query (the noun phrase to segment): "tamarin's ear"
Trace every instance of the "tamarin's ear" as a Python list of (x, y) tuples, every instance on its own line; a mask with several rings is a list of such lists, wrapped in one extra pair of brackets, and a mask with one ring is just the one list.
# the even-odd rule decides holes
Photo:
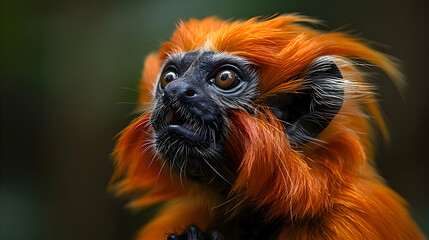
[(318, 58), (312, 62), (300, 77), (305, 83), (305, 89), (301, 90), (296, 93), (291, 93), (279, 94), (267, 103), (271, 108), (274, 115), (284, 123), (287, 135), (291, 143), (299, 147), (313, 139), (326, 128), (342, 107), (344, 99), (344, 81), (340, 71), (334, 62), (332, 57), (328, 56), (324, 56)]

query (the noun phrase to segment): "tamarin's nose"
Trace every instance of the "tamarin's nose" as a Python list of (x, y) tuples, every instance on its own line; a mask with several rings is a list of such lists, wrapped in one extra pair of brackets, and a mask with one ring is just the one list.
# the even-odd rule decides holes
[(196, 88), (187, 83), (182, 82), (178, 81), (174, 81), (167, 85), (164, 90), (165, 92), (166, 97), (170, 98), (175, 97), (176, 97), (183, 101), (188, 101), (192, 99), (198, 95), (197, 92)]

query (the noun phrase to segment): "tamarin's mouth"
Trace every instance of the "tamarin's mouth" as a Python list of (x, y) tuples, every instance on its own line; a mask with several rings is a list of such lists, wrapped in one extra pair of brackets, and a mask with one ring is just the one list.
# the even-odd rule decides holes
[(171, 168), (176, 169), (181, 174), (185, 171), (187, 176), (197, 181), (209, 181), (213, 180), (215, 173), (212, 169), (217, 163), (211, 161), (216, 157), (218, 158), (224, 154), (221, 150), (224, 136), (222, 134), (227, 126), (221, 121), (225, 120), (215, 115), (215, 112), (193, 106), (186, 106), (168, 103), (155, 110), (151, 116), (151, 123), (154, 133), (155, 146), (163, 161), (167, 162)]
[(166, 113), (165, 118), (166, 128), (164, 129), (170, 132), (170, 133), (178, 135), (181, 138), (185, 138), (188, 140), (195, 141), (197, 142), (206, 140), (206, 139), (203, 127), (202, 128), (203, 123), (197, 119), (191, 114), (182, 110), (177, 109), (179, 108), (173, 108)]

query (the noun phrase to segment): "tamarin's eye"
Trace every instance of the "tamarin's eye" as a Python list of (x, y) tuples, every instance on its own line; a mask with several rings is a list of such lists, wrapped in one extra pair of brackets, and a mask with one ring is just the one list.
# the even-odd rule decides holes
[(239, 84), (239, 81), (237, 77), (235, 72), (230, 70), (223, 70), (217, 74), (215, 79), (214, 84), (220, 88), (227, 90), (231, 89), (235, 87)]
[(166, 72), (161, 76), (161, 88), (165, 88), (167, 84), (176, 79), (177, 79), (177, 73), (175, 71), (171, 70)]

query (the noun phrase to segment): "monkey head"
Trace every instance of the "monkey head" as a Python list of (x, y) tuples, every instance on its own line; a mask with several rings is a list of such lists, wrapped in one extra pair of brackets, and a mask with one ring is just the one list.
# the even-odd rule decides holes
[[(265, 20), (253, 19), (246, 21), (226, 22), (213, 17), (181, 23), (168, 42), (164, 43), (158, 53), (149, 55), (145, 63), (139, 101), (144, 107), (143, 114), (121, 133), (115, 153), (121, 171), (128, 168), (132, 176), (149, 176), (151, 171), (140, 172), (146, 165), (146, 170), (153, 169), (154, 178), (146, 177), (145, 181), (163, 182), (164, 174), (179, 178), (201, 183), (210, 183), (225, 192), (254, 189), (251, 183), (256, 179), (261, 183), (267, 184), (280, 175), (297, 174), (303, 170), (286, 169), (295, 165), (310, 166), (331, 154), (334, 143), (351, 144), (343, 149), (354, 151), (349, 139), (359, 140), (359, 151), (370, 151), (367, 145), (369, 128), (368, 115), (374, 115), (383, 126), (371, 88), (363, 79), (350, 57), (369, 61), (380, 66), (389, 74), (395, 77), (400, 76), (393, 64), (383, 55), (368, 48), (346, 35), (339, 33), (321, 33), (302, 26), (298, 22), (314, 22), (300, 16), (288, 15)], [(286, 166), (282, 173), (270, 170), (269, 176), (265, 173), (260, 176), (254, 168), (277, 168), (275, 166)], [(241, 181), (248, 183), (243, 190), (240, 185)], [(258, 191), (265, 188), (261, 185), (257, 185)], [(349, 167), (357, 167), (350, 160)]]
[[(326, 170), (339, 168), (354, 171), (362, 165), (357, 161), (338, 161), (344, 158), (355, 159), (354, 154), (370, 152), (368, 132), (370, 132), (369, 114), (384, 128), (373, 94), (371, 85), (367, 84), (351, 59), (362, 59), (378, 65), (392, 76), (399, 79), (400, 75), (390, 60), (382, 54), (372, 50), (347, 35), (339, 33), (320, 33), (297, 23), (314, 21), (299, 16), (288, 15), (269, 19), (227, 22), (214, 18), (209, 18), (181, 23), (168, 42), (164, 43), (158, 53), (149, 55), (145, 62), (139, 102), (144, 106), (143, 114), (121, 133), (115, 152), (118, 165), (118, 176), (128, 171), (125, 175), (130, 188), (158, 183), (174, 188), (175, 177), (193, 182), (213, 184), (224, 193), (254, 191), (254, 195), (266, 190), (291, 192), (291, 187), (301, 189), (308, 199), (320, 197), (319, 189), (301, 181), (309, 181), (304, 173), (309, 174), (310, 168), (322, 175), (333, 176)], [(277, 184), (269, 185), (278, 178), (286, 178), (287, 189), (276, 189)], [(327, 197), (331, 182), (325, 179), (320, 186)]]
[[(251, 114), (259, 110), (255, 103), (258, 95), (258, 67), (244, 58), (223, 52), (214, 52), (207, 48), (202, 48), (194, 51), (174, 54), (169, 54), (161, 69), (157, 86), (155, 90), (154, 97), (157, 101), (151, 116), (151, 122), (154, 132), (154, 138), (157, 151), (169, 165), (178, 171), (197, 181), (213, 181), (213, 177), (220, 177), (223, 181), (228, 181), (224, 173), (232, 174), (237, 168), (231, 160), (231, 156), (225, 148), (226, 141), (228, 137), (229, 115), (230, 111), (245, 111)], [(342, 106), (344, 89), (342, 75), (330, 56), (316, 58), (301, 75), (303, 87), (300, 93), (289, 93), (278, 94), (259, 105), (266, 105), (282, 123), (288, 138), (294, 145), (299, 146), (316, 137), (329, 123)]]

